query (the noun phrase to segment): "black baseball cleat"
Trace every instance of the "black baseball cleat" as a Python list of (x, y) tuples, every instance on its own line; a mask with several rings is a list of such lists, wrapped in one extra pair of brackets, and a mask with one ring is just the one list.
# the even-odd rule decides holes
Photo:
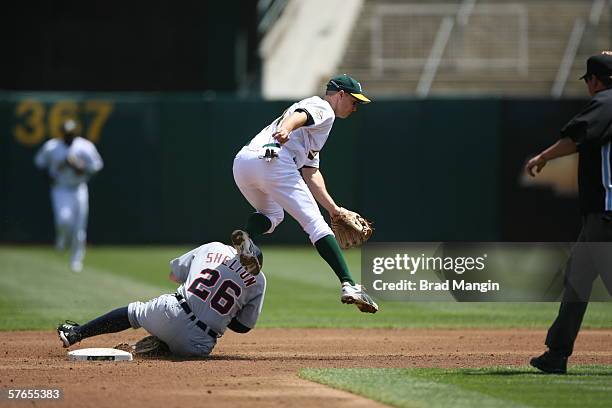
[(240, 230), (235, 230), (231, 235), (232, 246), (235, 248), (238, 254), (241, 265), (252, 275), (258, 275), (261, 270), (261, 263), (257, 256), (262, 253), (253, 242), (246, 231)]
[(63, 344), (63, 348), (67, 348), (76, 343), (81, 341), (82, 337), (74, 328), (80, 325), (72, 321), (67, 320), (65, 323), (61, 324), (57, 327), (57, 332), (59, 337)]
[(530, 365), (546, 373), (553, 374), (566, 374), (567, 370), (567, 362), (568, 358), (562, 355), (551, 350), (548, 350), (540, 356), (532, 358), (530, 361)]

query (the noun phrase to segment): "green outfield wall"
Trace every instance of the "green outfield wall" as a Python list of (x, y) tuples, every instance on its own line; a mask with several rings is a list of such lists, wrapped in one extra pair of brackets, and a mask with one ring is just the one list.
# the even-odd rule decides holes
[[(82, 133), (97, 144), (106, 166), (90, 183), (89, 241), (96, 244), (117, 243), (196, 243), (209, 240), (225, 240), (232, 229), (242, 225), (252, 210), (234, 185), (231, 168), (235, 152), (282, 111), (289, 103), (184, 94), (0, 93), (0, 242), (52, 242), (53, 228), (47, 178), (33, 166), (33, 155), (47, 138), (57, 136), (62, 119), (77, 115), (83, 123)], [(559, 128), (585, 101), (534, 101), (491, 99), (453, 99), (445, 100), (383, 100), (362, 107), (347, 120), (338, 119), (320, 158), (328, 188), (339, 204), (362, 212), (375, 221), (377, 241), (500, 240), (509, 237), (528, 240), (535, 236), (527, 231), (534, 226), (521, 221), (521, 212), (515, 211), (520, 196), (513, 189), (522, 160), (555, 138)], [(544, 222), (559, 226), (555, 205), (565, 211), (573, 212), (575, 197), (558, 197), (543, 185), (525, 212), (544, 214)], [(289, 216), (273, 235), (263, 241), (297, 243), (309, 242), (299, 227)], [(573, 234), (576, 224), (570, 221), (562, 230), (563, 238)], [(546, 207), (539, 208), (538, 199), (546, 198)], [(539, 239), (554, 239), (540, 234)]]

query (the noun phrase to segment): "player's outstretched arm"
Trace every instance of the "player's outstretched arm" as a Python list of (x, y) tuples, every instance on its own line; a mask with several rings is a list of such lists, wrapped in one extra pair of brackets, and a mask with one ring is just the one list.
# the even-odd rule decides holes
[(34, 163), (36, 168), (40, 170), (49, 184), (53, 184), (53, 178), (49, 170), (49, 161), (48, 157), (47, 148), (46, 149), (47, 144), (45, 144), (37, 153), (34, 159)]
[(331, 216), (337, 215), (341, 212), (342, 208), (337, 205), (327, 190), (323, 176), (318, 168), (309, 167), (305, 167), (301, 169), (302, 176), (317, 202), (327, 210)]
[(525, 166), (525, 169), (528, 174), (533, 177), (543, 169), (548, 161), (575, 153), (577, 150), (577, 146), (575, 142), (568, 137), (566, 137), (557, 141), (557, 142), (546, 149), (539, 154), (529, 160)]
[(91, 144), (90, 160), (87, 164), (87, 170), (90, 174), (94, 174), (100, 171), (104, 167), (104, 163), (97, 149), (96, 149), (95, 145)]
[(35, 156), (34, 159), (34, 163), (37, 168), (41, 170), (45, 170), (47, 169), (49, 165), (49, 160), (48, 145), (46, 142), (39, 150)]

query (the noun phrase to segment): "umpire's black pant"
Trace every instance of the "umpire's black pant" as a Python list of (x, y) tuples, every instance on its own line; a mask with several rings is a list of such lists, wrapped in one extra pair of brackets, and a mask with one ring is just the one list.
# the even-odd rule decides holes
[(612, 244), (592, 244), (597, 243), (612, 242), (612, 212), (592, 213), (583, 217), (583, 225), (575, 247), (567, 263), (565, 274), (563, 299), (556, 319), (548, 331), (545, 344), (552, 350), (569, 357), (573, 353), (573, 349), (588, 303), (595, 278), (600, 274), (609, 293), (612, 294), (612, 249)]

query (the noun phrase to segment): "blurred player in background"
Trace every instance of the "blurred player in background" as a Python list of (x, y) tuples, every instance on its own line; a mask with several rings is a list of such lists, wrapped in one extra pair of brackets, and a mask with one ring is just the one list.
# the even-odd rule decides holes
[(586, 74), (582, 77), (592, 98), (586, 107), (563, 127), (558, 141), (530, 160), (526, 166), (526, 170), (531, 176), (535, 176), (534, 169), (538, 174), (548, 161), (578, 152), (579, 156), (578, 176), (580, 209), (582, 216), (582, 228), (575, 247), (565, 269), (565, 288), (558, 315), (548, 332), (545, 343), (549, 347), (547, 352), (530, 360), (531, 365), (547, 373), (566, 374), (568, 357), (572, 355), (575, 341), (586, 311), (594, 280), (600, 274), (609, 291), (611, 290), (610, 273), (611, 266), (609, 246), (598, 244), (583, 244), (587, 242), (593, 243), (612, 242), (612, 128), (612, 52), (605, 51), (588, 59)]
[[(167, 347), (172, 354), (180, 356), (206, 356), (212, 351), (218, 339), (227, 328), (239, 333), (246, 333), (254, 327), (262, 309), (266, 285), (264, 273), (253, 276), (241, 265), (234, 248), (219, 242), (212, 242), (201, 246), (171, 261), (170, 279), (181, 284), (175, 294), (162, 295), (145, 303), (134, 302), (125, 307), (116, 309), (83, 325), (68, 321), (60, 325), (57, 330), (64, 347), (68, 347), (86, 338), (102, 334), (122, 331), (131, 327), (135, 329), (142, 327), (162, 342), (161, 347)], [(259, 263), (263, 266), (263, 255), (257, 247), (252, 247)]]
[(361, 312), (376, 313), (379, 307), (358, 283), (354, 281), (332, 230), (323, 218), (317, 203), (327, 210), (332, 217), (346, 210), (336, 204), (326, 188), (323, 176), (319, 168), (320, 152), (327, 140), (336, 117), (346, 118), (356, 111), (359, 105), (371, 102), (363, 93), (360, 83), (346, 74), (333, 77), (328, 83), (324, 97), (314, 96), (294, 103), (279, 117), (262, 130), (236, 155), (233, 166), (234, 179), (242, 194), (257, 211), (248, 219), (245, 231), (237, 230), (232, 233), (232, 241), (241, 256), (240, 260), (247, 269), (254, 274), (258, 273), (259, 266), (250, 252), (251, 239), (263, 234), (270, 233), (282, 222), (285, 210), (298, 221), (321, 256), (333, 270), (341, 284), (341, 302), (356, 305)]
[(71, 251), (71, 269), (75, 272), (80, 272), (83, 267), (83, 261), (85, 253), (87, 223), (88, 219), (88, 179), (103, 168), (103, 162), (94, 144), (87, 140), (77, 135), (77, 123), (73, 120), (67, 120), (62, 125), (62, 139), (49, 139), (40, 149), (35, 157), (34, 162), (37, 167), (48, 171), (51, 182), (51, 199), (54, 215), (56, 235), (55, 245), (57, 250), (64, 250), (69, 244)]

